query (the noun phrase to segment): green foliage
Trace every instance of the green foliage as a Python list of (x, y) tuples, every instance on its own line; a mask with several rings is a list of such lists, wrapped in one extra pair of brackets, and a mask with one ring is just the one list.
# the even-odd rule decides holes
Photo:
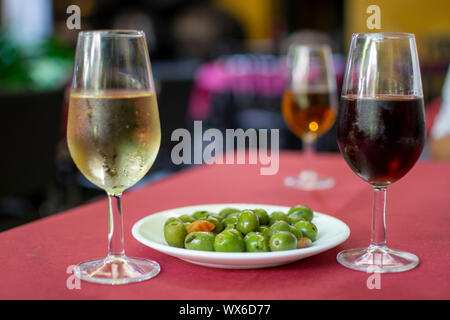
[(54, 39), (48, 39), (36, 45), (25, 47), (17, 44), (7, 36), (0, 34), (0, 92), (7, 93), (14, 93), (28, 91), (42, 91), (55, 90), (64, 86), (70, 79), (73, 63), (73, 52), (68, 48)]

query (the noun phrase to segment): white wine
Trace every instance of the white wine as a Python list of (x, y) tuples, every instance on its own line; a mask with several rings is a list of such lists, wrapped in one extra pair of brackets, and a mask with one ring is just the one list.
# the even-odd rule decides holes
[(139, 181), (148, 171), (154, 162), (160, 147), (161, 133), (157, 102), (155, 94), (147, 91), (127, 90), (107, 90), (94, 93), (79, 91), (73, 91), (70, 97), (67, 136), (69, 150), (75, 163), (84, 176), (97, 186), (112, 194), (119, 194)]

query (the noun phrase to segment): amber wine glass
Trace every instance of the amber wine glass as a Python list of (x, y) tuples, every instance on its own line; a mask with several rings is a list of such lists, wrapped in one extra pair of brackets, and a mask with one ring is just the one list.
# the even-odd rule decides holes
[(99, 187), (106, 191), (109, 200), (108, 223), (108, 253), (106, 258), (80, 263), (75, 269), (75, 275), (83, 280), (105, 284), (121, 284), (141, 281), (156, 276), (160, 270), (159, 264), (148, 259), (126, 257), (124, 247), (123, 224), (121, 197), (123, 192), (143, 178), (154, 162), (160, 147), (161, 133), (158, 109), (145, 35), (142, 31), (126, 30), (83, 31), (79, 33), (76, 51), (72, 88), (70, 96), (67, 135), (69, 151), (77, 167), (86, 178)]
[(289, 49), (287, 58), (288, 84), (284, 92), (281, 109), (285, 122), (292, 133), (302, 140), (305, 159), (304, 169), (296, 176), (290, 176), (285, 179), (285, 185), (303, 190), (315, 190), (331, 188), (334, 184), (334, 179), (320, 174), (312, 169), (313, 165), (314, 144), (317, 138), (323, 135), (333, 126), (336, 114), (337, 105), (336, 82), (333, 66), (330, 47), (326, 45), (292, 45)]

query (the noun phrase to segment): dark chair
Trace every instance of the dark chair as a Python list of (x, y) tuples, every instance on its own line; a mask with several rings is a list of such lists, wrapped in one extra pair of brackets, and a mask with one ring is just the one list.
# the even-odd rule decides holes
[(0, 105), (2, 112), (0, 119), (0, 133), (2, 154), (0, 158), (0, 166), (2, 173), (2, 182), (0, 186), (0, 199), (20, 199), (24, 201), (30, 201), (34, 203), (45, 200), (45, 195), (55, 176), (55, 167), (56, 145), (59, 138), (59, 130), (61, 126), (61, 114), (63, 106), (64, 92), (61, 90), (41, 93), (25, 93), (5, 95), (0, 95)]

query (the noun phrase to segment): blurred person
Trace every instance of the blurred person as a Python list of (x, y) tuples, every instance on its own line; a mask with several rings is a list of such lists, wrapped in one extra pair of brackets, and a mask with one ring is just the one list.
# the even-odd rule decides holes
[(115, 29), (136, 29), (144, 31), (146, 35), (146, 40), (149, 48), (149, 52), (151, 55), (153, 50), (158, 46), (155, 29), (153, 21), (149, 14), (137, 8), (129, 8), (122, 11), (116, 16), (114, 18), (112, 28)]
[(175, 16), (172, 27), (172, 31), (176, 53), (180, 57), (203, 59), (214, 58), (221, 55), (238, 52), (243, 50), (244, 33), (241, 24), (233, 17), (212, 4), (208, 1), (197, 1), (197, 3), (183, 10)]
[(289, 48), (293, 45), (328, 45), (332, 48), (332, 42), (330, 37), (326, 33), (314, 30), (301, 30), (303, 31), (298, 31), (291, 34), (282, 41), (280, 47), (280, 54), (285, 56), (288, 52)]
[(443, 88), (442, 93), (442, 101), (440, 109), (434, 121), (430, 134), (429, 151), (432, 158), (436, 160), (450, 161), (450, 65), (449, 67)]

